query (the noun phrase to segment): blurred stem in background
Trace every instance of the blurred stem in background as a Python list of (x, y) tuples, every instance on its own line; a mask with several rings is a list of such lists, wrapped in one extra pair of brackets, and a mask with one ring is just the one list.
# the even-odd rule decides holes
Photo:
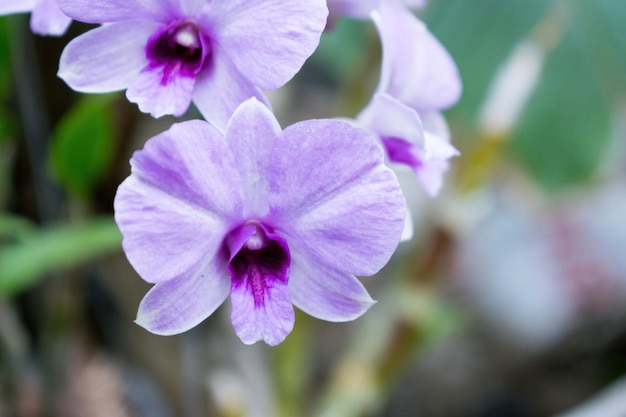
[(500, 66), (488, 89), (478, 117), (478, 137), (464, 151), (455, 176), (458, 188), (462, 191), (469, 191), (480, 187), (487, 181), (491, 179), (501, 160), (502, 154), (506, 147), (505, 143), (513, 134), (520, 117), (539, 82), (548, 55), (558, 46), (574, 18), (574, 11), (562, 1), (554, 1), (528, 35), (516, 45), (509, 56)]
[(9, 19), (8, 23), (10, 47), (15, 93), (21, 118), (21, 126), (29, 162), (35, 194), (37, 213), (41, 221), (46, 222), (58, 220), (61, 215), (63, 200), (62, 194), (59, 187), (50, 181), (47, 171), (48, 146), (50, 133), (48, 117), (39, 69), (41, 67), (37, 61), (33, 39), (29, 32), (24, 15), (17, 18)]
[(453, 243), (445, 231), (434, 229), (427, 241), (431, 244), (418, 251), (415, 247), (401, 248), (398, 258), (383, 274), (388, 276), (379, 298), (377, 314), (366, 315), (350, 344), (335, 366), (331, 380), (326, 384), (319, 407), (313, 415), (320, 417), (347, 417), (368, 415), (379, 410), (400, 376), (414, 361), (419, 354), (456, 331), (462, 326), (464, 314), (445, 302), (439, 293), (439, 274), (447, 259)]

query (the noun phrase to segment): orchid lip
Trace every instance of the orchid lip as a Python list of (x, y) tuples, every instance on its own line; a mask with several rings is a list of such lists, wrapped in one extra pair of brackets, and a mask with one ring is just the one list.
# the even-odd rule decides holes
[(256, 221), (249, 221), (229, 232), (225, 240), (225, 245), (229, 255), (227, 270), (231, 277), (231, 287), (235, 288), (244, 285), (254, 299), (255, 306), (259, 307), (264, 305), (267, 298), (267, 291), (277, 282), (286, 283), (288, 279), (288, 273), (290, 262), (290, 255), (288, 246), (285, 240), (273, 233), (270, 227)]
[(381, 139), (390, 161), (407, 165), (408, 166), (415, 170), (419, 169), (423, 164), (423, 159), (420, 157), (418, 149), (411, 143), (403, 139), (392, 137), (383, 137)]

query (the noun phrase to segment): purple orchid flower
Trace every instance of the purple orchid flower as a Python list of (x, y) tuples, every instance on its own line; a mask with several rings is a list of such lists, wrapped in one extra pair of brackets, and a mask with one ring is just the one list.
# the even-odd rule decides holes
[(382, 41), (383, 57), (380, 81), (372, 100), (357, 117), (357, 123), (377, 134), (386, 148), (389, 161), (410, 167), (415, 173), (428, 194), (434, 196), (438, 194), (443, 184), (443, 176), (449, 166), (448, 159), (459, 153), (450, 143), (450, 136), (446, 121), (440, 112), (457, 102), (461, 93), (461, 83), (457, 68), (447, 51), (419, 20), (405, 7), (395, 0), (383, 0), (372, 15)]
[(130, 262), (142, 278), (155, 285), (140, 303), (137, 323), (156, 334), (169, 335), (186, 331), (211, 315), (230, 293), (232, 308), (231, 319), (237, 334), (246, 345), (262, 340), (271, 345), (281, 343), (292, 329), (294, 322), (293, 304), (310, 315), (329, 321), (350, 321), (364, 313), (374, 302), (356, 276), (373, 275), (387, 262), (398, 243), (402, 229), (405, 203), (395, 175), (383, 162), (383, 151), (376, 138), (364, 130), (336, 120), (314, 120), (298, 123), (282, 131), (270, 110), (253, 97), (237, 108), (229, 122), (225, 134), (204, 121), (189, 121), (173, 125), (170, 130), (149, 140), (144, 149), (135, 153), (131, 160), (132, 173), (119, 187), (115, 200), (115, 217), (124, 237), (123, 248)]
[(41, 35), (46, 35), (59, 36), (64, 34), (71, 23), (71, 18), (66, 15), (60, 10), (56, 0), (0, 0), (0, 15), (4, 15), (31, 12), (31, 17), (30, 24), (32, 32)]
[(290, 80), (316, 48), (326, 22), (327, 10), (324, 0), (230, 0), (226, 1), (200, 0), (58, 0), (62, 10), (74, 19), (90, 23), (107, 23), (78, 37), (68, 44), (61, 57), (59, 75), (75, 90), (85, 92), (107, 92), (126, 89), (127, 99), (138, 104), (140, 110), (158, 117), (169, 114), (180, 116), (186, 111), (192, 100), (207, 120), (222, 130), (235, 108), (251, 96), (266, 102), (259, 88), (276, 89)]

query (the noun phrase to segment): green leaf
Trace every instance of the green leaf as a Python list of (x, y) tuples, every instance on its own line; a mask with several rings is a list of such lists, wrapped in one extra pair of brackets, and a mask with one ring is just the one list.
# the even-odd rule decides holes
[(7, 98), (11, 80), (11, 67), (9, 41), (9, 31), (5, 19), (0, 19), (0, 100), (3, 100)]
[(8, 111), (1, 107), (0, 108), (0, 145), (1, 145), (7, 142), (12, 142), (16, 136), (18, 131), (18, 127), (16, 121), (16, 117)]
[(37, 230), (34, 223), (26, 218), (14, 215), (2, 214), (0, 217), (0, 243), (9, 239), (21, 239)]
[(114, 252), (121, 248), (121, 235), (116, 225), (111, 218), (93, 220), (89, 223), (78, 226), (61, 225), (42, 229), (38, 231), (27, 235), (18, 243), (10, 245), (4, 245), (0, 250), (0, 295), (11, 296), (36, 284), (43, 278), (46, 273), (63, 268), (75, 266), (100, 256)]
[(610, 107), (591, 64), (587, 59), (581, 46), (581, 36), (575, 23), (562, 42), (547, 61), (541, 80), (522, 115), (510, 147), (511, 155), (523, 164), (532, 176), (547, 190), (556, 191), (573, 184), (589, 179), (605, 154), (610, 141)]
[(605, 92), (617, 100), (626, 93), (626, 5), (623, 0), (597, 0), (591, 1), (579, 0), (579, 13), (575, 28), (581, 34), (582, 46), (598, 74)]
[(51, 166), (56, 177), (70, 193), (84, 197), (88, 196), (93, 187), (103, 176), (110, 165), (114, 152), (114, 129), (112, 112), (109, 105), (112, 96), (85, 96), (68, 112), (58, 125), (53, 133), (53, 140), (51, 152)]
[(482, 105), (488, 88), (501, 63), (506, 59), (517, 44), (527, 36), (546, 11), (551, 2), (547, 0), (441, 0), (432, 2), (424, 18), (430, 29), (447, 48), (455, 60), (459, 68), (464, 85), (463, 97), (453, 111), (464, 114), (468, 122), (476, 122), (476, 116)]

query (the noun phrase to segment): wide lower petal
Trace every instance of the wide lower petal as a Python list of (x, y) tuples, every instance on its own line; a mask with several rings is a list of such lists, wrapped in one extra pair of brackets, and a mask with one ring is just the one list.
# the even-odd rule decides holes
[(278, 345), (291, 332), (295, 319), (294, 313), (289, 294), (288, 281), (290, 261), (290, 252), (286, 241), (261, 223), (249, 223), (231, 232), (225, 241), (230, 254), (227, 269), (231, 278), (231, 298), (232, 308), (231, 319), (236, 332), (244, 343), (250, 344), (263, 340), (270, 345)]
[(269, 103), (260, 90), (243, 77), (223, 53), (214, 49), (210, 65), (199, 73), (197, 78), (193, 96), (193, 101), (206, 120), (219, 129), (224, 132), (228, 122), (237, 107), (248, 99), (254, 97), (269, 107)]
[(312, 120), (295, 124), (285, 129), (275, 147), (281, 152), (274, 152), (270, 168), (270, 179), (273, 189), (270, 198), (274, 222), (295, 241), (299, 242), (311, 256), (333, 268), (355, 275), (370, 275), (378, 271), (389, 259), (398, 244), (403, 227), (405, 202), (396, 178), (392, 171), (383, 164), (383, 150), (376, 137), (364, 130), (353, 127), (345, 122), (330, 120)]
[(131, 159), (132, 173), (119, 187), (114, 203), (116, 221), (123, 235), (123, 245), (126, 255), (141, 277), (148, 282), (162, 282), (190, 272), (208, 259), (219, 256), (223, 238), (233, 225), (241, 220), (242, 206), (238, 173), (233, 167), (234, 161), (221, 134), (205, 122), (191, 121), (174, 125), (171, 129), (149, 140), (143, 150), (136, 152)]
[(325, 25), (328, 12), (325, 0), (230, 0), (228, 1), (214, 2), (208, 10), (209, 16), (219, 43), (235, 66), (252, 84), (264, 89), (274, 89), (280, 87), (293, 77), (316, 48)]
[(71, 22), (71, 18), (62, 12), (59, 8), (57, 0), (40, 0), (33, 10), (30, 22), (31, 29), (34, 33), (42, 35), (52, 35), (59, 36), (65, 33)]
[(141, 20), (136, 20), (109, 24), (91, 30), (71, 41), (65, 48), (61, 56), (58, 75), (74, 90), (90, 93), (98, 93), (115, 91), (125, 89), (136, 79), (140, 72), (148, 63), (145, 51), (146, 42), (149, 37), (158, 27), (157, 23)]
[(161, 283), (156, 284), (146, 295), (140, 303), (136, 323), (153, 333), (161, 335), (172, 335), (181, 333), (190, 329), (197, 325), (210, 315), (221, 305), (228, 295), (230, 288), (230, 280), (222, 263), (213, 262), (186, 275)]
[(149, 65), (143, 70), (126, 91), (126, 95), (129, 101), (136, 103), (142, 112), (151, 114), (155, 118), (161, 117), (165, 115), (172, 115), (179, 117), (185, 113), (191, 102), (195, 81), (195, 77), (180, 75), (182, 74), (174, 75), (164, 82), (163, 67), (159, 67), (153, 68)]
[(274, 346), (280, 344), (292, 330), (295, 322), (295, 316), (286, 280), (285, 282), (275, 282), (273, 286), (267, 290), (267, 302), (261, 306), (256, 306), (249, 290), (244, 286), (233, 286), (231, 290), (231, 297), (232, 307), (231, 320), (237, 336), (246, 344), (251, 344), (262, 340), (269, 345)]
[(341, 270), (335, 269), (311, 259), (304, 248), (304, 252), (296, 247), (292, 247), (292, 260), (289, 285), (292, 303), (306, 313), (319, 319), (336, 322), (350, 321), (360, 316), (370, 308), (375, 302), (369, 295), (362, 283), (352, 275), (348, 274)]

